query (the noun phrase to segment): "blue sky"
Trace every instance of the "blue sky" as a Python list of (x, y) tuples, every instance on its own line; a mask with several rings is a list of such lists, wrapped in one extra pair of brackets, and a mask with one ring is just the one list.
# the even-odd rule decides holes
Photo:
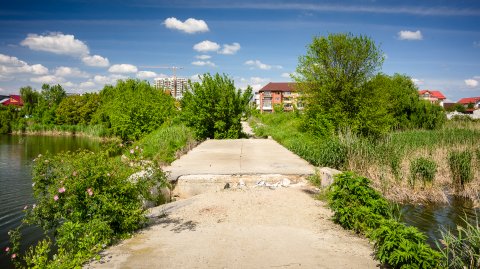
[(113, 83), (118, 79), (130, 77), (153, 81), (153, 77), (170, 76), (173, 71), (149, 66), (181, 66), (176, 75), (190, 78), (203, 73), (225, 73), (235, 80), (237, 86), (243, 88), (250, 84), (256, 90), (271, 81), (290, 81), (288, 74), (295, 71), (299, 56), (304, 55), (312, 37), (342, 32), (367, 35), (377, 43), (387, 56), (381, 71), (387, 74), (401, 73), (410, 76), (421, 89), (434, 89), (442, 91), (450, 100), (456, 101), (463, 97), (480, 96), (480, 2), (476, 0), (460, 1), (381, 1), (367, 0), (345, 1), (262, 1), (243, 0), (231, 1), (210, 0), (188, 1), (162, 1), (146, 0), (132, 1), (100, 0), (16, 1), (0, 0), (0, 94), (17, 93), (20, 87), (29, 85), (37, 89), (44, 83), (60, 83), (70, 92), (89, 92), (101, 90), (105, 83)]

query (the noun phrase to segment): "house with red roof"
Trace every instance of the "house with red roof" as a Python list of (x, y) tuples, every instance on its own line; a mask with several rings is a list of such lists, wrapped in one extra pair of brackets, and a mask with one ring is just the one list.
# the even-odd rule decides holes
[(468, 98), (463, 98), (458, 101), (457, 103), (461, 104), (467, 108), (470, 106), (473, 108), (471, 109), (479, 109), (480, 107), (480, 97), (466, 97)]
[(420, 90), (419, 93), (421, 99), (427, 100), (431, 102), (433, 104), (437, 104), (443, 107), (443, 103), (446, 98), (440, 91), (436, 90)]
[(292, 111), (296, 108), (297, 109), (303, 109), (303, 106), (299, 99), (300, 94), (298, 92), (296, 88), (296, 83), (286, 82), (270, 82), (258, 91), (258, 99), (257, 104), (261, 112), (273, 112), (275, 105), (278, 105), (282, 107), (284, 111)]
[(0, 104), (4, 105), (6, 106), (11, 105), (19, 107), (22, 107), (23, 105), (23, 101), (20, 95), (11, 95), (7, 98), (3, 98), (5, 99), (0, 100)]

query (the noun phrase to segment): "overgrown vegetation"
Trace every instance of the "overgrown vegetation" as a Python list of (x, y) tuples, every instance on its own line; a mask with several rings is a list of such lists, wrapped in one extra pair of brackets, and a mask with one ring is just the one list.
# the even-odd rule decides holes
[(317, 130), (323, 135), (348, 131), (365, 137), (376, 138), (383, 136), (392, 130), (411, 128), (417, 128), (434, 129), (440, 127), (445, 121), (445, 115), (441, 107), (419, 99), (417, 89), (409, 77), (397, 74), (390, 76), (379, 73), (383, 62), (383, 53), (373, 40), (365, 36), (355, 36), (351, 34), (330, 34), (325, 37), (315, 37), (307, 49), (306, 55), (300, 57), (295, 78), (298, 90), (303, 91), (305, 102), (305, 123), (308, 127)]
[[(36, 157), (33, 173), (33, 187), (36, 204), (25, 206), (26, 217), (22, 220), (22, 226), (10, 232), (12, 243), (9, 252), (16, 255), (14, 262), (17, 268), (75, 268), (80, 266), (99, 251), (118, 239), (125, 238), (131, 233), (145, 224), (146, 220), (143, 200), (156, 201), (162, 201), (163, 197), (151, 195), (152, 188), (160, 188), (168, 185), (164, 174), (155, 164), (138, 160), (142, 150), (138, 148), (131, 148), (124, 160), (119, 157), (111, 158), (104, 152), (95, 153), (86, 151), (80, 151), (76, 153), (64, 153), (53, 156), (47, 155)], [(31, 246), (25, 255), (19, 255), (21, 233), (21, 227), (30, 225), (38, 225), (45, 231), (45, 239), (35, 246)]]
[(472, 153), (468, 150), (463, 151), (453, 151), (449, 153), (449, 164), (453, 179), (453, 183), (457, 189), (463, 189), (466, 183), (469, 183), (473, 179), (472, 164)]
[(238, 138), (242, 135), (241, 118), (243, 114), (248, 110), (248, 106), (252, 95), (252, 90), (249, 86), (244, 92), (235, 88), (234, 82), (225, 75), (222, 76), (217, 73), (213, 76), (206, 74), (200, 77), (201, 82), (190, 83), (191, 91), (187, 91), (181, 101), (182, 113), (182, 118), (185, 123), (194, 130), (195, 137), (199, 139), (213, 138), (217, 139), (234, 138)]
[(442, 232), (442, 239), (441, 244), (436, 243), (443, 256), (441, 263), (441, 266), (445, 268), (460, 269), (468, 268), (469, 269), (480, 268), (480, 235), (479, 216), (477, 215), (475, 220), (463, 219), (463, 226), (456, 226), (456, 231), (447, 230)]
[(437, 171), (437, 167), (436, 163), (432, 160), (428, 158), (420, 157), (421, 158), (414, 159), (410, 164), (410, 178), (412, 186), (414, 186), (417, 179), (423, 180), (422, 181), (424, 185), (428, 182), (429, 183), (433, 182), (435, 175)]
[[(480, 177), (474, 176), (466, 188), (454, 190), (453, 178), (448, 159), (449, 152), (463, 149), (472, 152), (472, 163), (479, 163), (480, 159), (475, 153), (480, 141), (480, 124), (475, 122), (461, 122), (449, 121), (441, 128), (434, 130), (428, 130), (416, 129), (392, 132), (380, 139), (365, 138), (348, 132), (327, 136), (317, 135), (316, 130), (303, 128), (303, 124), (306, 120), (305, 116), (292, 113), (274, 113), (270, 114), (262, 114), (251, 120), (251, 125), (258, 136), (271, 136), (280, 143), (314, 165), (319, 166), (326, 166), (343, 170), (350, 170), (373, 179), (373, 187), (379, 190), (390, 200), (401, 202), (447, 202), (446, 193), (453, 193), (476, 200), (480, 189)], [(436, 163), (437, 169), (431, 184), (411, 184), (411, 163), (420, 158), (425, 158)], [(480, 165), (471, 165), (472, 173), (477, 176), (480, 171)]]
[(394, 219), (395, 215), (387, 200), (382, 197), (380, 193), (375, 190), (370, 186), (371, 182), (367, 178), (355, 175), (354, 173), (349, 172), (336, 175), (333, 184), (328, 187), (327, 197), (329, 206), (334, 211), (333, 220), (343, 227), (364, 235), (374, 242), (375, 257), (381, 262), (395, 268), (437, 268), (439, 264), (441, 255), (426, 244), (426, 236), (413, 227), (408, 227), (398, 222)]

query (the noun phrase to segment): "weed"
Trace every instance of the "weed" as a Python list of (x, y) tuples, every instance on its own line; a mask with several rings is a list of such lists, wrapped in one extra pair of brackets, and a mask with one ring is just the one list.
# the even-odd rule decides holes
[(428, 182), (429, 183), (433, 182), (435, 175), (437, 171), (437, 164), (432, 159), (428, 158), (420, 157), (421, 158), (414, 159), (410, 164), (410, 178), (412, 186), (414, 186), (417, 179), (421, 179), (424, 184)]
[(453, 151), (449, 153), (449, 164), (451, 173), (453, 178), (453, 183), (456, 189), (462, 189), (465, 184), (469, 182), (473, 179), (472, 162), (472, 153), (468, 150), (463, 151)]

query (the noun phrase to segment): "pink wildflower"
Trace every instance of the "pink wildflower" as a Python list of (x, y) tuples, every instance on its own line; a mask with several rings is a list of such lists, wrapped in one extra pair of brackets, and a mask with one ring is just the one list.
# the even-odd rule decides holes
[(72, 174), (74, 177), (77, 176), (77, 172), (75, 170)]
[(24, 208), (24, 210), (27, 210), (28, 209), (28, 205), (25, 205)]
[(93, 195), (93, 191), (92, 188), (88, 188), (87, 191), (88, 195), (91, 196)]
[(34, 210), (36, 208), (36, 204), (33, 204), (32, 207)]
[(12, 257), (10, 258), (15, 259), (17, 255), (15, 254), (17, 253), (15, 253), (10, 256)]
[(53, 197), (54, 201), (57, 201), (59, 199), (58, 195), (56, 195)]
[(107, 176), (110, 177), (112, 175), (109, 173), (107, 173)]
[(10, 250), (9, 246), (8, 248), (7, 246), (5, 249), (6, 252), (9, 252)]
[(137, 151), (139, 147), (137, 146), (135, 148)]
[(130, 152), (132, 154), (134, 154), (134, 149), (131, 149)]
[(59, 194), (60, 193), (64, 193), (65, 192), (65, 188), (63, 187), (62, 187), (58, 189)]

